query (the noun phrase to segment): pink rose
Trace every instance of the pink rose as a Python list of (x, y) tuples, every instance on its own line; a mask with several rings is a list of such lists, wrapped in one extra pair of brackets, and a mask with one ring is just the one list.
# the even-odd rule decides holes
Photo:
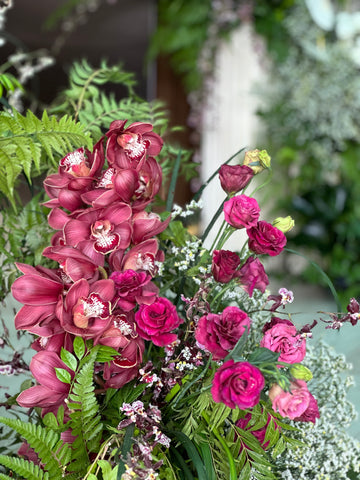
[(287, 417), (296, 421), (305, 421), (315, 423), (315, 419), (320, 417), (316, 401), (315, 399), (308, 390), (306, 382), (302, 380), (296, 380), (291, 382), (290, 391), (286, 392), (278, 385), (274, 385), (269, 392), (269, 397), (272, 402), (272, 408), (283, 417)]
[(219, 175), (220, 181), (222, 189), (227, 193), (235, 193), (241, 191), (250, 181), (254, 175), (253, 170), (249, 167), (245, 165), (225, 165), (220, 166)]
[(234, 276), (236, 270), (240, 263), (240, 259), (238, 255), (234, 252), (226, 250), (216, 250), (213, 252), (212, 267), (212, 273), (216, 281), (222, 283), (227, 283), (231, 281)]
[(225, 220), (232, 226), (239, 229), (243, 228), (247, 228), (247, 229), (256, 225), (258, 221), (260, 213), (260, 208), (257, 202), (254, 198), (249, 197), (245, 195), (239, 195), (233, 197), (224, 203), (224, 210)]
[(215, 374), (211, 391), (214, 401), (218, 403), (223, 402), (227, 407), (234, 408), (237, 406), (241, 409), (250, 408), (258, 404), (260, 398), (260, 394), (265, 384), (264, 378), (260, 370), (256, 367), (247, 362), (235, 362), (231, 359), (222, 365)]
[(116, 292), (118, 297), (117, 304), (120, 308), (127, 312), (132, 310), (136, 305), (145, 303), (148, 304), (152, 303), (155, 299), (159, 289), (151, 282), (152, 276), (144, 271), (136, 271), (129, 269), (122, 272), (115, 271), (110, 275), (110, 279), (114, 281)]
[(269, 282), (267, 275), (264, 268), (262, 264), (258, 259), (253, 257), (249, 257), (239, 270), (236, 272), (236, 276), (238, 279), (241, 286), (249, 295), (251, 297), (254, 289), (257, 289), (264, 293)]
[(237, 342), (244, 333), (246, 328), (250, 329), (251, 320), (246, 313), (241, 310), (237, 307), (226, 307), (221, 315), (211, 313), (200, 318), (195, 333), (195, 338), (200, 345), (213, 354), (213, 360), (219, 360), (225, 358), (228, 353), (234, 348)]
[(264, 335), (260, 343), (260, 347), (264, 347), (274, 352), (280, 352), (279, 361), (290, 363), (300, 363), (306, 355), (306, 339), (300, 334), (298, 334), (296, 328), (291, 321), (284, 319), (280, 319), (274, 316), (271, 321), (266, 324), (263, 331)]
[(155, 302), (150, 305), (141, 305), (135, 316), (135, 321), (137, 325), (137, 331), (140, 336), (146, 340), (151, 340), (156, 346), (165, 346), (170, 344), (177, 339), (177, 335), (170, 332), (178, 327), (181, 322), (182, 322), (177, 313), (176, 308), (168, 299), (160, 297)]
[(257, 225), (252, 227), (247, 230), (248, 237), (249, 237), (248, 245), (250, 250), (257, 254), (267, 254), (271, 256), (275, 256), (280, 254), (286, 244), (286, 238), (283, 232), (272, 225), (264, 221), (259, 221)]

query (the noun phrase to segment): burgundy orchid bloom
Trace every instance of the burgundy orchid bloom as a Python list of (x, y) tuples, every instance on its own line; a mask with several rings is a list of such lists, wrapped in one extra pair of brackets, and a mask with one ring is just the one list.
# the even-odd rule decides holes
[(122, 202), (108, 207), (97, 209), (90, 208), (76, 218), (68, 221), (63, 228), (65, 244), (76, 247), (86, 255), (94, 262), (100, 266), (104, 266), (104, 255), (118, 249), (126, 249), (130, 244), (131, 234), (132, 230), (129, 222), (132, 213), (130, 207)]
[(108, 327), (111, 320), (112, 306), (111, 302), (115, 295), (114, 281), (110, 280), (99, 280), (91, 284), (84, 279), (81, 279), (74, 283), (67, 293), (62, 303), (58, 305), (57, 313), (64, 331), (83, 338), (93, 338), (102, 334)]
[(112, 121), (110, 128), (106, 135), (108, 139), (106, 147), (106, 156), (110, 166), (116, 166), (120, 168), (132, 168), (139, 170), (146, 155), (157, 155), (161, 150), (163, 143), (161, 137), (152, 131), (153, 126), (147, 123), (137, 122), (130, 125), (129, 127), (125, 128), (127, 120), (122, 121)]
[(133, 214), (133, 230), (132, 239), (134, 244), (137, 244), (157, 235), (162, 232), (166, 229), (171, 219), (170, 215), (163, 223), (157, 214), (152, 212), (148, 213), (144, 211)]
[(54, 351), (39, 351), (32, 359), (30, 365), (30, 369), (34, 377), (39, 384), (32, 387), (20, 393), (17, 399), (18, 404), (23, 407), (28, 408), (37, 407), (46, 408), (46, 411), (51, 411), (56, 412), (59, 406), (63, 404), (69, 393), (70, 385), (62, 382), (57, 378), (55, 368), (61, 368), (68, 371), (73, 379), (74, 373), (65, 364)]
[(154, 277), (157, 273), (158, 269), (155, 262), (164, 262), (164, 254), (159, 248), (158, 239), (148, 239), (143, 242), (138, 244), (133, 247), (121, 258), (121, 262), (117, 263), (115, 259), (116, 251), (113, 258), (110, 257), (109, 262), (112, 265), (116, 265), (120, 268), (113, 268), (113, 270), (124, 270), (145, 271), (149, 273)]
[(58, 262), (61, 270), (64, 283), (68, 283), (75, 282), (83, 278), (90, 281), (95, 281), (98, 279), (99, 275), (98, 265), (90, 258), (77, 249), (70, 246), (56, 246), (54, 247), (48, 247), (44, 249), (43, 256), (49, 258)]
[(133, 339), (138, 337), (138, 333), (136, 331), (136, 326), (134, 320), (134, 312), (129, 312), (127, 313), (120, 313), (112, 316), (112, 320), (109, 326), (102, 334), (99, 338), (95, 340), (94, 344), (100, 343), (98, 344), (109, 346), (117, 350), (124, 349), (131, 341)]
[(139, 337), (131, 339), (131, 340), (126, 347), (122, 349), (119, 355), (109, 364), (104, 364), (104, 370), (103, 377), (105, 381), (105, 388), (112, 388), (119, 389), (136, 377), (138, 374), (139, 367), (142, 362), (142, 358), (145, 347), (144, 340)]
[(154, 197), (159, 191), (161, 187), (162, 181), (162, 170), (159, 164), (153, 157), (148, 157), (143, 163), (142, 167), (139, 172), (139, 186), (134, 193), (134, 200), (132, 203), (132, 207), (134, 211), (142, 210), (152, 201)]
[(47, 337), (39, 337), (32, 343), (31, 347), (38, 352), (46, 350), (47, 351), (53, 351), (59, 355), (61, 351), (62, 347), (69, 352), (73, 352), (73, 344), (74, 336), (68, 333), (63, 331), (63, 332)]
[(12, 286), (12, 293), (15, 299), (24, 304), (15, 317), (15, 327), (19, 330), (27, 330), (32, 333), (43, 336), (49, 336), (62, 330), (56, 317), (56, 305), (63, 292), (64, 285), (57, 271), (38, 266), (34, 267), (25, 264), (17, 263), (17, 267), (24, 275), (15, 280)]
[(94, 147), (93, 152), (91, 152), (82, 148), (68, 154), (60, 160), (58, 173), (50, 175), (44, 180), (44, 188), (51, 200), (43, 204), (51, 208), (60, 206), (70, 211), (74, 211), (83, 205), (81, 195), (90, 188), (94, 180), (100, 173), (104, 163), (103, 138), (101, 138)]

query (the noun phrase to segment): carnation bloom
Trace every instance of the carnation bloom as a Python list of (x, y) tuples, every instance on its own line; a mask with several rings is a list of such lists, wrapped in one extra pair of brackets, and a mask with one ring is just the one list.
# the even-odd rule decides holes
[(291, 321), (284, 319), (273, 317), (271, 321), (266, 324), (263, 329), (264, 337), (261, 339), (260, 346), (267, 348), (272, 351), (281, 353), (277, 360), (288, 363), (299, 363), (304, 359), (306, 352), (306, 338), (300, 334), (297, 333), (297, 329)]
[(151, 340), (156, 346), (165, 346), (171, 344), (177, 339), (177, 335), (171, 332), (178, 327), (182, 321), (177, 314), (176, 308), (167, 298), (159, 297), (155, 302), (150, 305), (141, 305), (135, 316), (135, 321), (137, 325), (137, 330), (140, 336), (146, 340)]
[(218, 403), (223, 403), (227, 406), (233, 409), (237, 407), (241, 409), (250, 408), (254, 406), (259, 402), (261, 392), (264, 387), (265, 383), (264, 377), (258, 368), (247, 362), (235, 362), (231, 359), (224, 363), (216, 372), (213, 381), (211, 391), (214, 401)]
[(275, 256), (281, 253), (286, 244), (287, 240), (283, 232), (270, 224), (264, 221), (259, 221), (256, 226), (253, 226), (247, 230), (247, 232), (249, 239), (248, 244), (250, 250), (257, 254), (267, 254), (271, 256)]
[(257, 201), (253, 198), (249, 197), (245, 195), (239, 195), (229, 199), (229, 200), (224, 203), (224, 213), (226, 222), (235, 228), (239, 229), (243, 228), (247, 228), (247, 229), (256, 225), (258, 221), (260, 213), (260, 209)]
[(158, 287), (151, 282), (152, 278), (150, 274), (144, 271), (136, 271), (129, 269), (122, 272), (115, 271), (111, 274), (110, 279), (114, 280), (117, 297), (117, 305), (123, 310), (127, 312), (133, 309), (138, 304), (149, 304), (153, 303), (158, 293)]
[(257, 289), (264, 293), (269, 282), (268, 277), (262, 264), (259, 259), (253, 257), (249, 257), (246, 261), (241, 267), (235, 274), (235, 275), (239, 282), (241, 287), (247, 292), (250, 297), (252, 296), (254, 289)]
[(248, 315), (237, 307), (230, 306), (225, 308), (221, 315), (208, 313), (200, 318), (195, 333), (195, 337), (199, 345), (213, 354), (213, 360), (219, 360), (225, 358), (228, 353), (234, 348), (237, 342), (244, 333), (246, 329), (249, 331), (251, 320)]
[(311, 394), (308, 389), (305, 381), (297, 379), (290, 383), (290, 391), (285, 391), (278, 385), (272, 386), (269, 392), (269, 397), (272, 402), (273, 409), (283, 417), (287, 417), (296, 421), (302, 421), (315, 423), (316, 418), (320, 417), (316, 400)]

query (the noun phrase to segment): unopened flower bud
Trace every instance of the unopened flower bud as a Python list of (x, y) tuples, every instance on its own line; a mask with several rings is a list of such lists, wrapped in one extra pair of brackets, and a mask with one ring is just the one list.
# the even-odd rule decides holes
[(282, 231), (283, 233), (287, 233), (289, 231), (294, 227), (295, 223), (292, 217), (290, 216), (286, 216), (288, 217), (279, 217), (274, 220), (272, 224), (274, 226), (278, 229)]
[(307, 381), (311, 380), (313, 377), (312, 373), (308, 368), (303, 365), (299, 363), (296, 363), (291, 366), (290, 371), (291, 375), (296, 379)]
[(254, 150), (246, 151), (244, 160), (242, 165), (247, 165), (252, 169), (255, 174), (257, 174), (267, 168), (270, 168), (271, 162), (271, 158), (266, 150), (261, 150), (256, 149)]

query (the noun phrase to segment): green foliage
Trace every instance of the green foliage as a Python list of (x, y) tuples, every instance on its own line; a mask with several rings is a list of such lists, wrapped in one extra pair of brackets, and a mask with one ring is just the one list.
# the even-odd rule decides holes
[(4, 89), (6, 93), (7, 92), (10, 91), (12, 92), (16, 89), (20, 89), (22, 90), (23, 88), (19, 81), (17, 80), (15, 76), (9, 73), (2, 73), (4, 74), (0, 74), (0, 97), (2, 97), (4, 93)]
[(15, 182), (23, 171), (30, 184), (33, 174), (33, 167), (38, 173), (45, 168), (43, 162), (45, 154), (47, 158), (47, 169), (51, 165), (56, 166), (54, 155), (62, 156), (81, 145), (91, 147), (91, 140), (89, 135), (84, 132), (83, 126), (67, 116), (62, 117), (58, 120), (53, 116), (49, 116), (45, 110), (40, 120), (30, 111), (24, 116), (14, 110), (12, 114), (5, 112), (0, 113), (0, 191), (11, 203), (15, 208), (15, 201), (14, 192)]
[(76, 437), (72, 445), (77, 454), (71, 465), (71, 470), (80, 474), (85, 472), (91, 462), (88, 454), (92, 452), (97, 452), (100, 444), (103, 426), (99, 412), (99, 407), (94, 392), (95, 388), (93, 382), (94, 365), (98, 354), (99, 349), (95, 347), (88, 356), (83, 359), (83, 365), (76, 375), (69, 397), (70, 401), (68, 405), (71, 412), (69, 426), (72, 430), (72, 434)]
[(12, 459), (9, 457), (0, 455), (0, 463), (28, 479), (39, 478), (50, 478), (49, 476), (55, 480), (62, 478), (62, 468), (63, 462), (69, 458), (71, 447), (60, 439), (60, 434), (52, 430), (42, 426), (23, 422), (19, 420), (0, 417), (0, 422), (10, 427), (25, 439), (30, 446), (37, 454), (41, 462), (44, 464), (47, 475), (37, 477), (34, 475), (38, 474), (37, 466), (22, 459)]

